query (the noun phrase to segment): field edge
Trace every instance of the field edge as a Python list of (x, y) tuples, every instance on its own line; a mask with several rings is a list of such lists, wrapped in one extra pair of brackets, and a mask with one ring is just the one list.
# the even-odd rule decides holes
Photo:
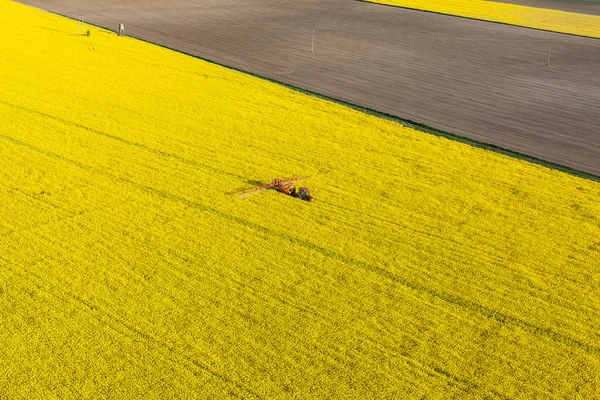
[[(418, 131), (464, 144), (534, 164), (584, 179), (600, 183), (600, 175), (585, 171), (562, 164), (537, 157), (501, 146), (471, 138), (399, 116), (349, 102), (283, 82), (216, 61), (211, 59), (131, 35), (124, 36), (197, 59), (263, 80), (276, 84), (300, 93), (335, 103), (362, 113), (395, 122)], [(70, 16), (36, 7), (13, 0), (19, 4), (76, 21), (76, 19)], [(362, 2), (385, 6), (415, 10), (410, 8), (380, 3), (369, 0), (354, 0)], [(115, 30), (86, 21), (86, 24), (116, 34)], [(416, 10), (432, 13), (468, 19), (479, 20), (474, 18), (464, 17), (424, 10)], [(496, 23), (511, 26), (518, 26), (500, 22), (481, 20), (480, 21)], [(569, 35), (583, 37), (587, 36), (563, 33)], [(534, 28), (522, 27), (527, 29), (542, 30)]]
[(353, 0), (355, 1), (377, 5), (402, 9), (422, 12), (446, 16), (469, 20), (478, 21), (502, 25), (516, 27), (538, 31), (553, 33), (571, 36), (600, 40), (600, 37), (566, 32), (541, 28), (537, 28), (533, 27), (509, 23), (478, 18), (446, 13), (424, 9), (410, 7), (397, 5), (378, 2), (377, 0)]

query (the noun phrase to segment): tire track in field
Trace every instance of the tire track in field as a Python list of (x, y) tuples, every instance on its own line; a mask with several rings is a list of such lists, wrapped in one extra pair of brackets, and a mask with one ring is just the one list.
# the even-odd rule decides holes
[[(262, 399), (262, 397), (250, 389), (211, 369), (199, 361), (179, 351), (174, 347), (160, 341), (153, 336), (131, 325), (126, 323), (121, 319), (104, 310), (94, 305), (89, 303), (84, 299), (76, 295), (68, 294), (67, 295), (92, 311), (92, 315), (102, 324), (106, 324), (106, 321), (93, 314), (97, 311), (102, 314), (115, 324), (123, 327), (138, 337), (142, 338), (147, 342), (154, 344), (158, 348), (162, 349), (168, 353), (184, 359), (199, 369), (204, 371), (225, 383), (233, 386), (243, 392), (249, 393), (255, 398)], [(130, 336), (125, 333), (121, 332), (113, 326), (107, 324), (116, 331), (126, 336)], [(245, 398), (229, 391), (234, 397), (242, 399)], [(169, 360), (178, 365), (183, 365), (174, 360)]]
[[(13, 229), (2, 235), (0, 237), (7, 238), (13, 235), (18, 234), (22, 234), (26, 232), (46, 226), (74, 219), (78, 217), (83, 215), (90, 214), (100, 211), (111, 208), (110, 206), (105, 206), (101, 207), (93, 208), (73, 213), (69, 212), (69, 215), (65, 215), (55, 219), (31, 225), (26, 226), (22, 228)], [(48, 202), (43, 204), (49, 204)]]
[[(23, 281), (27, 281), (41, 292), (64, 303), (70, 300), (73, 303), (77, 304), (73, 296), (60, 289), (55, 291), (51, 291), (57, 289), (57, 287), (52, 285), (48, 280), (43, 278), (31, 271), (1, 256), (0, 257), (0, 261), (3, 261), (9, 270), (23, 279)], [(112, 329), (119, 334), (131, 339), (136, 339), (132, 335), (124, 332), (119, 329), (100, 320), (98, 317), (94, 316), (97, 321), (101, 323), (102, 326), (106, 326)], [(136, 363), (137, 359), (132, 359), (131, 365), (139, 366), (141, 363)], [(49, 288), (45, 287), (40, 283), (35, 281), (32, 276), (36, 278), (41, 282), (45, 283)], [(169, 360), (178, 365), (181, 365), (170, 359)], [(173, 388), (178, 389), (174, 386), (167, 382)], [(81, 304), (77, 305), (81, 308)], [(15, 268), (11, 268), (12, 265)]]
[(135, 187), (144, 192), (152, 194), (164, 199), (182, 204), (201, 211), (211, 213), (222, 218), (250, 228), (256, 231), (319, 253), (327, 257), (373, 273), (396, 283), (439, 299), (455, 306), (460, 307), (504, 324), (511, 324), (535, 335), (546, 337), (556, 342), (579, 349), (595, 357), (600, 359), (600, 348), (583, 342), (566, 335), (556, 332), (550, 328), (538, 326), (523, 319), (504, 314), (491, 308), (443, 291), (414, 282), (375, 265), (343, 255), (305, 240), (282, 233), (275, 232), (268, 228), (234, 215), (228, 214), (195, 201), (149, 186), (110, 174), (96, 168), (24, 142), (6, 135), (0, 135), (0, 138), (47, 156), (57, 159), (85, 170), (124, 184)]
[[(40, 290), (62, 301), (69, 299), (84, 306), (101, 325), (109, 327), (118, 333), (132, 339), (141, 338), (169, 352), (158, 351), (176, 365), (182, 365), (181, 363), (171, 358), (167, 354), (171, 354), (184, 358), (197, 367), (204, 370), (225, 382), (233, 384), (251, 393), (259, 399), (260, 396), (245, 388), (240, 386), (216, 373), (192, 358), (179, 352), (175, 348), (156, 339), (149, 334), (125, 322), (121, 319), (93, 304), (77, 295), (72, 294), (53, 284), (48, 280), (1, 256), (1, 260), (23, 271), (23, 273), (14, 272), (29, 281)], [(506, 398), (493, 390), (485, 388), (474, 382), (451, 373), (436, 364), (425, 363), (406, 355), (398, 355), (413, 367), (418, 369), (430, 376), (439, 376), (448, 381), (452, 381), (457, 384), (464, 393), (471, 393), (471, 390), (480, 391), (488, 390), (501, 398)], [(240, 287), (251, 292), (258, 298), (265, 298), (264, 293), (256, 291), (254, 288), (216, 270), (215, 272), (223, 279), (231, 281)], [(300, 305), (294, 304), (278, 296), (269, 296), (287, 307), (310, 314), (318, 315), (318, 310), (310, 309)], [(326, 347), (315, 347), (318, 351), (329, 356), (341, 364), (347, 363), (344, 359)], [(41, 282), (45, 282), (51, 289), (46, 289), (32, 279), (32, 275)], [(113, 323), (110, 323), (100, 317), (98, 313), (102, 314)], [(295, 339), (302, 338), (290, 332)], [(78, 214), (73, 217), (82, 215)], [(124, 329), (119, 328), (121, 325)], [(244, 397), (234, 396), (238, 398)]]
[[(175, 348), (156, 339), (151, 335), (129, 324), (125, 323), (122, 319), (117, 317), (84, 299), (79, 296), (69, 293), (36, 274), (15, 263), (0, 256), (1, 260), (23, 271), (23, 273), (14, 272), (32, 283), (40, 290), (62, 301), (69, 299), (84, 306), (101, 325), (109, 327), (118, 333), (132, 339), (141, 338), (168, 352), (158, 351), (174, 364), (181, 365), (181, 363), (171, 358), (167, 354), (182, 357), (197, 367), (215, 376), (225, 382), (233, 384), (251, 393), (259, 399), (260, 396), (211, 370), (191, 357), (181, 353)], [(437, 365), (423, 362), (407, 355), (397, 354), (413, 367), (418, 369), (430, 376), (438, 376), (447, 381), (451, 381), (460, 386), (461, 391), (468, 394), (472, 391), (488, 391), (498, 397), (506, 399), (506, 397), (491, 389), (483, 387), (479, 384), (456, 375)], [(258, 298), (265, 298), (264, 293), (256, 291), (254, 288), (216, 270), (215, 272), (226, 280), (231, 281), (240, 287), (251, 292)], [(318, 315), (318, 311), (295, 304), (277, 296), (269, 296), (287, 307), (310, 314)], [(347, 361), (326, 347), (315, 347), (318, 351), (329, 356), (344, 365)], [(51, 289), (46, 289), (32, 279), (32, 275), (40, 281), (46, 283)], [(103, 314), (111, 323), (100, 317), (98, 313)], [(291, 332), (291, 336), (297, 339), (302, 338)], [(238, 398), (244, 397), (234, 396)]]
[[(90, 311), (91, 316), (103, 326), (109, 327), (117, 333), (131, 339), (142, 339), (152, 344), (165, 359), (179, 366), (184, 365), (172, 357), (178, 357), (184, 359), (197, 368), (203, 370), (227, 384), (231, 384), (242, 391), (250, 394), (258, 399), (263, 398), (253, 391), (229, 379), (221, 374), (215, 372), (205, 365), (191, 357), (180, 352), (175, 348), (158, 340), (151, 335), (126, 323), (121, 319), (78, 296), (68, 292), (36, 274), (15, 263), (0, 256), (0, 260), (4, 261), (13, 272), (32, 284), (39, 290), (60, 301), (70, 301), (80, 307)], [(460, 386), (461, 391), (468, 394), (473, 390), (478, 391), (487, 391), (502, 399), (508, 398), (493, 389), (483, 388), (479, 384), (455, 375), (436, 365), (422, 362), (418, 360), (404, 355), (400, 355), (407, 363), (431, 376), (439, 375), (447, 381), (451, 381)], [(328, 348), (316, 348), (341, 364), (346, 362)], [(239, 399), (246, 398), (229, 391), (229, 394)], [(47, 287), (35, 281), (32, 276), (41, 282), (46, 283)], [(173, 384), (167, 382), (172, 388), (177, 389)], [(9, 267), (12, 265), (20, 271)], [(283, 300), (283, 304), (291, 305)], [(103, 319), (99, 314), (104, 315)], [(69, 388), (75, 391), (76, 388)], [(185, 367), (190, 370), (189, 366)]]
[[(248, 393), (257, 399), (262, 399), (262, 397), (250, 389), (245, 387), (221, 374), (212, 370), (207, 366), (191, 357), (182, 353), (172, 346), (162, 342), (150, 335), (126, 323), (121, 319), (114, 316), (110, 313), (101, 309), (97, 306), (76, 295), (69, 293), (63, 289), (56, 286), (32, 272), (22, 267), (7, 259), (0, 257), (0, 259), (24, 272), (21, 273), (13, 271), (36, 286), (40, 290), (62, 301), (66, 300), (58, 294), (60, 294), (83, 307), (91, 311), (88, 315), (92, 315), (101, 325), (107, 326), (122, 335), (132, 339), (141, 338), (150, 343), (168, 360), (177, 365), (184, 365), (171, 357), (173, 356), (182, 358), (198, 368), (217, 378), (226, 384), (231, 385), (243, 392)], [(38, 283), (31, 279), (31, 275), (35, 276), (39, 280), (47, 283), (50, 287), (47, 289)], [(236, 398), (243, 399), (246, 397), (230, 392)], [(104, 315), (111, 323), (100, 317), (97, 313)], [(119, 329), (118, 326), (122, 326), (125, 329)], [(130, 331), (129, 335), (126, 331)]]
[(49, 114), (33, 109), (17, 105), (0, 100), (0, 104), (3, 104), (12, 108), (27, 112), (47, 118), (69, 126), (73, 126), (98, 135), (112, 139), (130, 146), (137, 147), (153, 154), (176, 160), (195, 167), (209, 170), (216, 173), (223, 174), (240, 179), (245, 180), (246, 177), (222, 170), (210, 166), (199, 162), (182, 157), (174, 153), (171, 153), (147, 146), (141, 143), (136, 142), (117, 136), (71, 121)]
[[(471, 393), (468, 389), (480, 391), (488, 391), (500, 398), (507, 399), (507, 397), (490, 388), (482, 388), (481, 385), (467, 379), (457, 376), (434, 364), (421, 361), (408, 355), (397, 353), (396, 356), (403, 359), (414, 368), (424, 372), (430, 376), (443, 376), (446, 382), (452, 381), (459, 385), (463, 385), (460, 388), (464, 393)], [(217, 269), (212, 272), (221, 277), (221, 281), (226, 281), (236, 285), (244, 291), (263, 301), (268, 298), (276, 301), (284, 306), (299, 312), (314, 316), (317, 319), (324, 319), (326, 315), (319, 313), (320, 309), (313, 308), (309, 308), (301, 304), (297, 304), (287, 300), (283, 297), (279, 296), (275, 293), (268, 295), (252, 286), (245, 284), (243, 280), (235, 279), (233, 276), (224, 274), (221, 270)], [(328, 347), (319, 347), (313, 344), (315, 350), (330, 357), (340, 364), (345, 364), (346, 360), (341, 357), (333, 350)], [(294, 331), (286, 333), (291, 337), (300, 341), (302, 340), (302, 335), (296, 335)], [(389, 348), (384, 347), (383, 351), (389, 351)], [(181, 259), (186, 262), (190, 260)], [(388, 378), (395, 379), (388, 375)], [(179, 257), (177, 254), (173, 256)]]
[[(174, 348), (156, 339), (149, 334), (126, 323), (121, 319), (80, 297), (69, 293), (36, 274), (15, 263), (1, 256), (0, 259), (24, 272), (13, 271), (32, 283), (40, 290), (62, 301), (70, 299), (90, 310), (93, 316), (101, 325), (109, 327), (119, 334), (132, 339), (141, 338), (150, 342), (176, 356), (182, 357), (197, 367), (204, 370), (226, 382), (231, 383), (245, 390), (243, 387), (232, 382), (211, 370), (191, 357), (181, 353)], [(424, 363), (407, 355), (397, 354), (413, 367), (418, 369), (430, 376), (442, 376), (447, 381), (451, 381), (460, 386), (461, 391), (471, 394), (470, 390), (481, 391), (487, 390), (499, 397), (506, 399), (506, 397), (489, 388), (483, 388), (479, 384), (451, 373), (439, 366), (429, 363)], [(264, 293), (256, 291), (253, 287), (247, 285), (215, 269), (216, 273), (224, 279), (231, 281), (240, 287), (251, 292), (258, 298), (265, 298)], [(288, 307), (310, 314), (318, 315), (318, 310), (313, 310), (287, 301), (277, 296), (269, 297)], [(347, 363), (344, 359), (326, 347), (315, 347), (315, 349), (342, 364)], [(46, 289), (30, 277), (35, 276), (38, 280), (47, 284), (51, 290)], [(164, 351), (158, 351), (174, 364), (181, 365), (181, 363), (167, 356)], [(101, 313), (113, 323), (108, 323), (96, 313)], [(297, 339), (302, 337), (290, 332), (291, 336)], [(259, 395), (247, 390), (259, 399)], [(236, 395), (235, 398), (244, 398)], [(124, 329), (119, 328), (121, 325)]]
[[(457, 376), (434, 364), (423, 362), (415, 358), (402, 354), (397, 354), (397, 357), (401, 357), (414, 368), (418, 369), (430, 376), (435, 376), (434, 374), (441, 376), (447, 381), (452, 381), (458, 385), (463, 385), (459, 388), (466, 393), (470, 393), (469, 389), (478, 391), (489, 390), (498, 395), (498, 397), (507, 398), (490, 389), (483, 388), (478, 384), (467, 379)], [(290, 308), (316, 315), (320, 318), (325, 317), (318, 314), (317, 310), (312, 310), (291, 303), (282, 298), (272, 295), (270, 297)], [(245, 290), (250, 292), (258, 298), (265, 298), (265, 295), (254, 288), (234, 279), (229, 276), (216, 272), (224, 278), (234, 282)], [(341, 357), (333, 350), (328, 347), (317, 347), (315, 344), (315, 349), (320, 353), (325, 354), (341, 364), (345, 364), (346, 360)], [(298, 340), (302, 340), (302, 336), (294, 335), (294, 331), (287, 334)], [(389, 379), (394, 379), (387, 374)], [(384, 351), (389, 350), (386, 347)]]

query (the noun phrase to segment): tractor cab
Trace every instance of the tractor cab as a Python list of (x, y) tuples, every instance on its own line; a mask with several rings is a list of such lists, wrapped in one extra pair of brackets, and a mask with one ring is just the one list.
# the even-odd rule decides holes
[(312, 195), (310, 193), (309, 189), (305, 187), (301, 187), (298, 192), (298, 198), (299, 196), (302, 200), (309, 201), (313, 201), (314, 199)]

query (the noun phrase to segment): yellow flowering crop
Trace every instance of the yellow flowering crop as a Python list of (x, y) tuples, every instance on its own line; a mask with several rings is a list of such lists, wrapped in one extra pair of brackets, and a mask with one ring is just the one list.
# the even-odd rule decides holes
[[(89, 36), (77, 36), (77, 22), (5, 0), (0, 4), (0, 399), (158, 398), (496, 398), (598, 398), (600, 370), (600, 184), (421, 132), (181, 54), (95, 28)], [(312, 175), (307, 182), (317, 200), (310, 204), (272, 191), (241, 199), (234, 194), (274, 177)]]
[(495, 2), (484, 0), (366, 0), (373, 2), (420, 10), (503, 23), (544, 30), (600, 38), (600, 16), (576, 13)]

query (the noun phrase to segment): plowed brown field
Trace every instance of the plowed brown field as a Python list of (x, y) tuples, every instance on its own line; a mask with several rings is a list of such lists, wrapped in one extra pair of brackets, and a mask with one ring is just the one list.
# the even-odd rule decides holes
[[(26, 0), (22, 2), (77, 18), (81, 10), (85, 19), (95, 24), (115, 29), (122, 21), (128, 34), (339, 99), (375, 109), (596, 174), (600, 174), (600, 110), (600, 40), (589, 39), (353, 1), (337, 0), (309, 0), (301, 2), (289, 0), (200, 0)], [(311, 52), (313, 27), (315, 31), (314, 52)], [(546, 65), (551, 44), (550, 66)]]

